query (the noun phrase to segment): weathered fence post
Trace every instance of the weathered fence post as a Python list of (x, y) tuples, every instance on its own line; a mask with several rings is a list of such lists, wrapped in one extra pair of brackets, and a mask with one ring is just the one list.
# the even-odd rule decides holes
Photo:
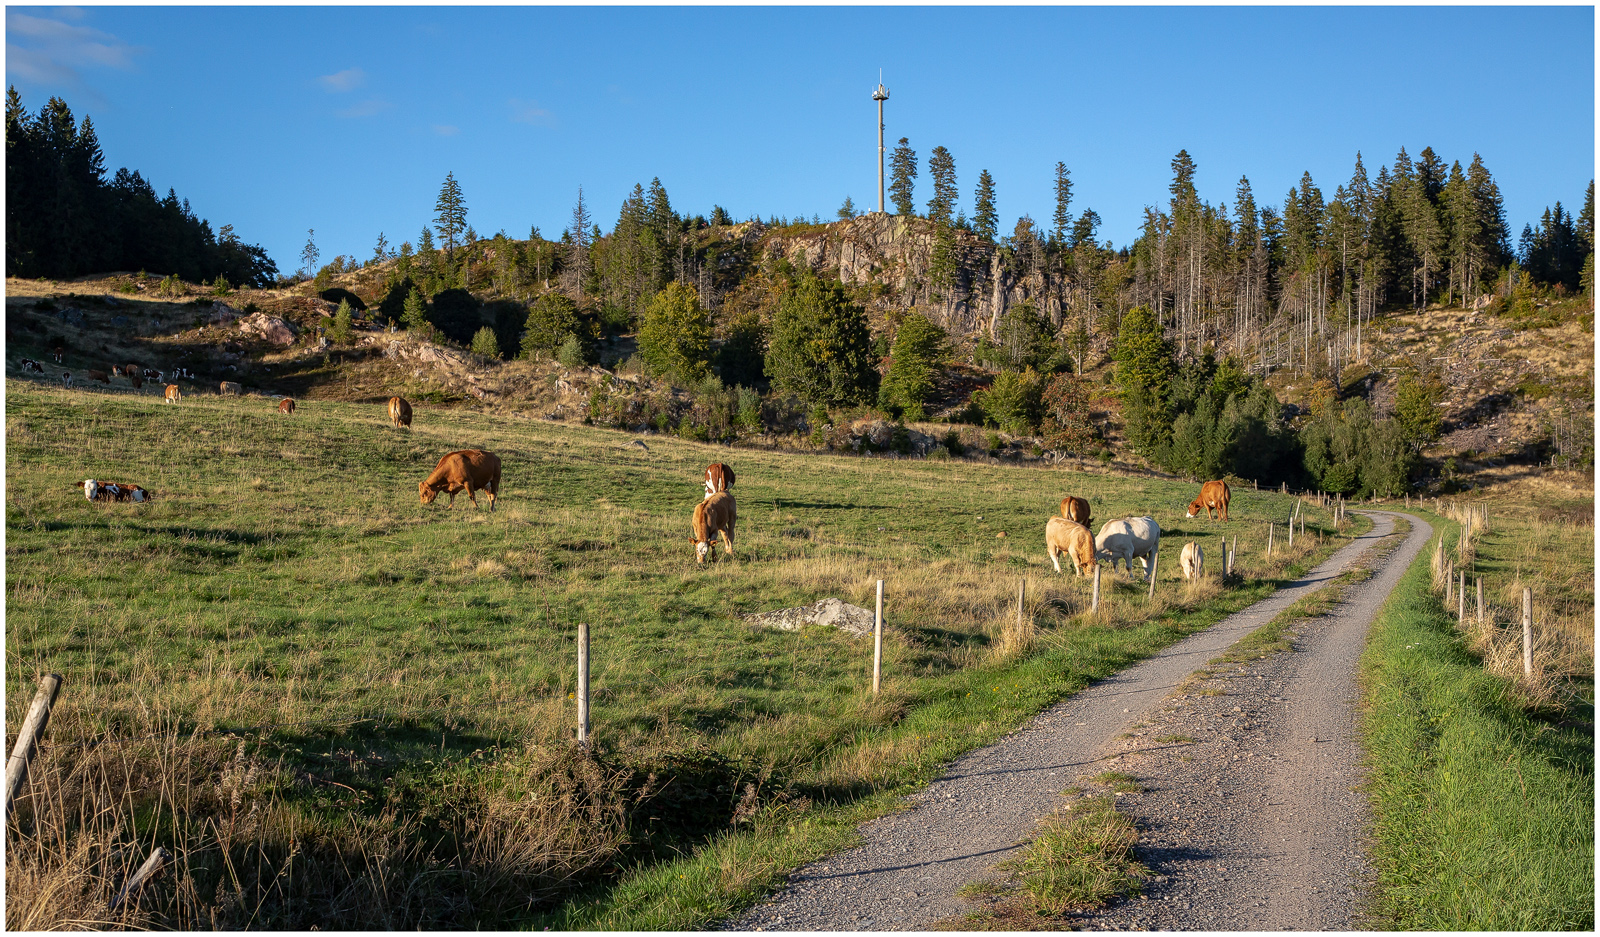
[(1267, 558), (1270, 559), (1273, 554), (1273, 542), (1274, 524), (1269, 521), (1269, 538), (1266, 551)]
[(1224, 575), (1228, 573), (1228, 560), (1227, 547), (1228, 543), (1227, 536), (1223, 535), (1221, 538), (1221, 553), (1218, 560), (1223, 563)]
[(1232, 545), (1228, 553), (1228, 571), (1231, 575), (1233, 565), (1236, 560), (1237, 540), (1236, 533), (1233, 537)]
[(578, 717), (578, 744), (585, 746), (589, 745), (590, 727), (590, 696), (589, 687), (590, 665), (590, 628), (588, 623), (580, 622), (578, 626), (578, 676), (577, 695)]
[(1158, 553), (1152, 553), (1150, 559), (1149, 582), (1149, 587), (1147, 593), (1147, 600), (1152, 599), (1155, 589), (1159, 557)]
[(1452, 598), (1452, 593), (1455, 572), (1453, 560), (1447, 560), (1445, 571), (1445, 582), (1444, 605), (1446, 610)]
[(878, 695), (881, 687), (881, 677), (884, 580), (878, 579), (876, 585), (876, 605), (874, 629), (874, 647), (872, 691), (874, 695)]
[(1457, 597), (1458, 601), (1458, 623), (1465, 622), (1465, 569), (1463, 568), (1459, 573), (1458, 593)]
[(1101, 578), (1103, 565), (1097, 562), (1094, 570), (1092, 587), (1090, 612), (1093, 614), (1098, 614), (1100, 606)]
[(1019, 634), (1024, 622), (1025, 582), (1025, 576), (1019, 580), (1017, 599), (1017, 622), (1019, 629)]
[(53, 704), (58, 694), (63, 678), (57, 674), (48, 674), (40, 679), (39, 687), (21, 726), (12, 752), (6, 766), (5, 785), (5, 811), (9, 813), (15, 796), (25, 777), (39, 738), (45, 730)]
[(1481, 575), (1476, 577), (1476, 598), (1477, 602), (1476, 615), (1477, 621), (1480, 626), (1484, 623), (1484, 611), (1483, 588)]
[(1523, 641), (1522, 653), (1524, 675), (1531, 675), (1532, 671), (1532, 592), (1531, 587), (1525, 587), (1523, 591), (1523, 615), (1522, 619)]

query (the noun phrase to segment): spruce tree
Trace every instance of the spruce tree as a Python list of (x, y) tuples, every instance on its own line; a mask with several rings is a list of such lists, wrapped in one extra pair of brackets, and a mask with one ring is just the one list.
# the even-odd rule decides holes
[(1058, 162), (1055, 168), (1055, 208), (1053, 216), (1053, 226), (1052, 236), (1057, 243), (1065, 240), (1068, 232), (1072, 227), (1072, 217), (1070, 210), (1072, 184), (1070, 172), (1063, 162)]
[(806, 268), (797, 284), (783, 295), (774, 316), (765, 369), (776, 390), (797, 395), (808, 404), (832, 406), (866, 403), (876, 398), (878, 375), (865, 309), (851, 302), (839, 282), (823, 282)]
[(583, 293), (583, 284), (589, 273), (590, 216), (584, 202), (583, 191), (580, 184), (569, 230), (570, 242), (570, 253), (569, 268), (572, 280), (570, 288), (574, 299), (581, 302)]
[(979, 181), (975, 194), (975, 207), (973, 219), (973, 230), (979, 235), (992, 241), (998, 231), (998, 216), (995, 204), (994, 180), (988, 170), (984, 169), (980, 173)]
[(889, 188), (891, 200), (896, 207), (897, 213), (903, 216), (914, 216), (914, 185), (918, 170), (916, 154), (909, 146), (908, 138), (902, 136), (892, 154), (891, 161), (891, 183)]
[(857, 211), (850, 196), (847, 196), (837, 212), (837, 216), (839, 220), (849, 220), (856, 217)]
[(407, 296), (404, 302), (402, 314), (402, 324), (407, 331), (425, 337), (431, 334), (431, 326), (427, 319), (426, 307), (421, 292), (414, 287)]
[(880, 388), (879, 397), (880, 406), (902, 408), (905, 419), (919, 421), (925, 418), (923, 405), (934, 386), (933, 378), (937, 368), (949, 352), (947, 337), (944, 330), (919, 313), (911, 313), (902, 320), (892, 345), (890, 366)]
[(460, 244), (461, 238), (467, 227), (466, 221), (467, 209), (461, 188), (451, 171), (442, 185), (436, 202), (434, 224), (442, 243), (443, 248), (452, 259), (455, 251)]
[(638, 351), (653, 375), (673, 376), (681, 384), (692, 384), (705, 377), (710, 357), (711, 328), (708, 314), (700, 306), (698, 295), (692, 286), (673, 281), (649, 300), (642, 313), (638, 337)]
[(347, 299), (341, 299), (326, 334), (336, 343), (345, 344), (351, 341), (353, 334), (353, 314), (352, 309)]
[(956, 202), (958, 198), (955, 164), (953, 157), (945, 147), (937, 146), (932, 151), (929, 162), (930, 174), (933, 181), (934, 195), (928, 202), (928, 218), (945, 227), (951, 224)]

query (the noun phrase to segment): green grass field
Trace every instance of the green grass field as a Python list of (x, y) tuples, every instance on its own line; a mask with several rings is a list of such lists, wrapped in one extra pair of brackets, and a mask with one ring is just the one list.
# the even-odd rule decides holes
[[(1594, 930), (1594, 758), (1592, 656), (1584, 663), (1589, 675), (1571, 675), (1560, 687), (1561, 706), (1547, 706), (1549, 678), (1534, 678), (1534, 693), (1524, 686), (1520, 672), (1495, 672), (1498, 647), (1473, 638), (1478, 629), (1457, 626), (1454, 604), (1448, 612), (1430, 586), (1430, 546), (1415, 560), (1375, 621), (1361, 668), (1366, 704), (1364, 730), (1372, 771), (1369, 789), (1375, 814), (1376, 920), (1380, 926), (1410, 930)], [(1545, 554), (1541, 565), (1553, 571), (1554, 584), (1524, 564), (1521, 571), (1568, 603), (1579, 603), (1583, 587), (1560, 559), (1590, 551), (1579, 533), (1545, 530), (1535, 533), (1535, 544), (1567, 548)], [(1499, 578), (1527, 559), (1504, 533), (1519, 526), (1538, 526), (1503, 509), (1479, 555), (1491, 601), (1501, 593)], [(1461, 532), (1452, 521), (1427, 514), (1449, 549)], [(1576, 609), (1562, 605), (1549, 622), (1553, 627), (1576, 627)], [(1558, 593), (1571, 584), (1572, 596)]]
[[(11, 380), (7, 388), (7, 721), (14, 732), (40, 672), (62, 672), (67, 681), (34, 776), (56, 801), (32, 797), (18, 814), (41, 848), (8, 853), (8, 923), (14, 927), (91, 920), (93, 901), (154, 843), (180, 847), (183, 868), (122, 922), (168, 926), (365, 927), (463, 926), (696, 927), (734, 910), (785, 869), (848, 841), (854, 826), (961, 752), (993, 739), (1059, 698), (1262, 596), (1337, 541), (1309, 536), (1283, 552), (1282, 526), (1294, 499), (1236, 488), (1230, 523), (1182, 518), (1194, 484), (975, 464), (779, 454), (647, 437), (648, 452), (623, 433), (419, 408), (413, 431), (392, 430), (381, 406), (313, 402), (284, 417), (268, 399), (192, 397), (176, 408), (151, 397), (68, 392)], [(1067, 492), (1090, 498), (1096, 521), (1150, 512), (1165, 528), (1156, 600), (1123, 573), (1106, 577), (1105, 616), (1087, 617), (1088, 580), (1053, 574), (1043, 548), (1043, 525)], [(884, 694), (870, 696), (871, 642), (818, 626), (793, 633), (754, 629), (737, 616), (834, 597), (868, 607), (876, 579), (887, 580)], [(499, 511), (419, 505), (415, 487), (442, 453), (472, 446), (495, 451), (505, 464)], [(737, 559), (697, 567), (687, 535), (705, 464), (725, 460), (738, 471)], [(1174, 559), (1184, 539), (1199, 539), (1213, 556), (1220, 535), (1238, 535), (1244, 587), (1183, 586)], [(594, 753), (573, 749), (576, 625), (593, 628)], [(87, 503), (79, 486), (86, 477), (138, 483), (156, 494), (146, 505)], [(1278, 557), (1261, 557), (1267, 521), (1279, 521)], [(1016, 584), (1026, 579), (1027, 618), (1016, 623)]]

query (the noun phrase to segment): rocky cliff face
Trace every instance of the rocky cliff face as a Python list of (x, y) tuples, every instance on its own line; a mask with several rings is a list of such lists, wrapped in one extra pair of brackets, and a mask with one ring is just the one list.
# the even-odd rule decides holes
[(842, 282), (855, 285), (884, 284), (892, 288), (891, 304), (902, 309), (916, 307), (954, 334), (972, 335), (982, 332), (992, 335), (1001, 315), (1014, 304), (1031, 302), (1055, 323), (1061, 322), (1064, 289), (1059, 279), (1039, 270), (1028, 271), (1012, 252), (966, 232), (956, 231), (957, 271), (952, 295), (936, 301), (929, 273), (937, 238), (935, 225), (928, 220), (874, 212), (795, 235), (776, 233), (761, 239), (761, 249), (820, 272), (833, 268)]

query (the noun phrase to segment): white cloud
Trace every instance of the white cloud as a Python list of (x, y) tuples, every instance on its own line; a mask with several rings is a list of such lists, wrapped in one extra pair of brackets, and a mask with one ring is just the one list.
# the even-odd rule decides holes
[[(6, 16), (8, 69), (25, 80), (82, 84), (81, 69), (98, 67), (124, 69), (132, 68), (132, 56), (138, 49), (115, 36), (96, 29), (9, 9)], [(75, 19), (83, 19), (83, 10), (67, 9), (56, 14)]]
[(317, 80), (327, 90), (334, 93), (351, 91), (365, 82), (365, 72), (360, 67), (354, 67), (328, 75), (319, 76)]
[(436, 124), (431, 127), (436, 134), (443, 136), (453, 136), (459, 133), (459, 127), (452, 125), (446, 125)]
[(372, 116), (387, 110), (393, 106), (390, 102), (379, 99), (371, 99), (359, 103), (352, 106), (335, 112), (337, 117), (346, 118), (359, 118)]
[(511, 121), (548, 126), (554, 126), (554, 118), (551, 112), (538, 106), (536, 101), (513, 98), (508, 101), (511, 112)]

